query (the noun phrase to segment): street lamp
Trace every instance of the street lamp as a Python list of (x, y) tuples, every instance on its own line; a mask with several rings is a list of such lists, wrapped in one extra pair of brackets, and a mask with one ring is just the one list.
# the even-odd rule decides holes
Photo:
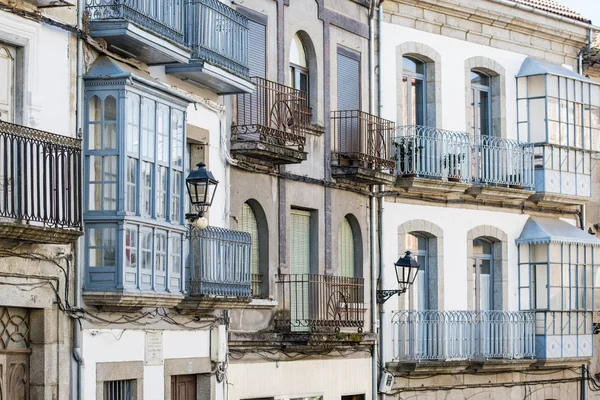
[(186, 185), (190, 199), (190, 202), (197, 212), (195, 213), (186, 214), (186, 218), (195, 226), (200, 229), (205, 229), (208, 225), (208, 221), (203, 215), (211, 205), (215, 195), (217, 186), (219, 182), (215, 179), (212, 173), (206, 169), (205, 163), (201, 162), (197, 164), (197, 169), (190, 172), (186, 180)]
[(400, 288), (395, 290), (378, 290), (376, 294), (378, 304), (382, 304), (395, 294), (400, 294), (405, 293), (410, 286), (414, 283), (419, 269), (419, 264), (412, 256), (411, 251), (406, 251), (405, 255), (399, 259), (394, 265), (398, 283)]

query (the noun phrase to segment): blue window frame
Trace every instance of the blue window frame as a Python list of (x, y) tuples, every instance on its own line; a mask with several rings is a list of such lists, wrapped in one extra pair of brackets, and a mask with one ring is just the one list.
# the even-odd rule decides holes
[(192, 100), (167, 88), (162, 89), (121, 67), (114, 61), (101, 57), (91, 68), (85, 78), (87, 109), (84, 137), (85, 159), (85, 188), (86, 204), (84, 218), (86, 229), (86, 290), (137, 290), (181, 294), (183, 290), (183, 251), (185, 186), (183, 182), (185, 159), (185, 110)]

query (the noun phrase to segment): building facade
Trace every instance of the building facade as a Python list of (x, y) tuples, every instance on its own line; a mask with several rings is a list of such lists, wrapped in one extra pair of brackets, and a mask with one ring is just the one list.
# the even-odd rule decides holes
[[(384, 118), (395, 119), (399, 128), (394, 142), (397, 166), (397, 181), (386, 196), (384, 220), (385, 257), (389, 262), (410, 249), (421, 265), (414, 284), (400, 299), (385, 304), (381, 343), (386, 366), (393, 379), (387, 398), (420, 399), (447, 398), (581, 398), (595, 394), (580, 382), (593, 357), (596, 292), (598, 240), (587, 232), (595, 222), (595, 209), (586, 217), (596, 189), (592, 176), (596, 155), (599, 91), (597, 83), (585, 77), (579, 61), (580, 51), (588, 46), (592, 29), (589, 20), (553, 2), (474, 2), (385, 1), (381, 26), (381, 82), (396, 82), (382, 85), (381, 104)], [(396, 281), (392, 268), (382, 270), (387, 286)]]

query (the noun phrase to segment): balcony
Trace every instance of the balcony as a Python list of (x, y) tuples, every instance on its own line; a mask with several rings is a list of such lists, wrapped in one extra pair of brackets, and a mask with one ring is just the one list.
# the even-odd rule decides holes
[(532, 358), (536, 355), (535, 348), (535, 318), (533, 312), (473, 311), (400, 311), (395, 313), (392, 319), (393, 353), (393, 361), (412, 363), (428, 361), (433, 362), (459, 360), (517, 359)]
[(250, 300), (252, 284), (251, 267), (251, 238), (249, 233), (214, 227), (209, 227), (203, 230), (191, 228), (190, 237), (190, 261), (186, 270), (186, 290), (188, 296), (180, 308), (202, 308), (207, 306), (211, 307), (221, 302), (232, 304), (236, 303), (247, 304)]
[(473, 178), (474, 186), (466, 191), (475, 197), (505, 199), (525, 200), (534, 194), (534, 149), (533, 144), (520, 142), (513, 140), (488, 136), (475, 136), (473, 147)]
[(393, 174), (394, 166), (393, 155), (390, 149), (391, 138), (396, 125), (392, 122), (361, 111), (354, 110), (350, 111), (332, 111), (331, 122), (333, 136), (334, 150), (332, 154), (332, 177), (349, 180), (364, 184), (388, 184), (393, 182)]
[(398, 128), (399, 135), (394, 140), (397, 179), (395, 186), (408, 192), (431, 193), (439, 193), (464, 192), (471, 184), (471, 164), (470, 160), (471, 148), (471, 140), (470, 135), (464, 132), (451, 131), (421, 126), (405, 126)]
[(283, 311), (276, 317), (275, 326), (278, 331), (285, 332), (318, 332), (322, 333), (337, 332), (344, 328), (355, 328), (361, 333), (364, 325), (365, 304), (364, 293), (364, 279), (336, 276), (305, 274), (291, 274), (289, 275), (281, 275), (278, 283), (280, 288), (280, 301), (283, 305)]
[(231, 144), (231, 152), (236, 158), (270, 166), (282, 164), (297, 164), (307, 159), (307, 153), (303, 150), (306, 142), (305, 131), (310, 123), (311, 110), (308, 106), (305, 92), (258, 77), (253, 77), (252, 81), (255, 85), (255, 91), (250, 94), (240, 94), (236, 95), (237, 103), (237, 119), (232, 127)]
[(0, 208), (0, 237), (41, 243), (64, 244), (72, 243), (82, 234), (81, 173), (81, 140), (54, 134), (22, 126), (0, 121)]
[(398, 129), (399, 134), (394, 141), (397, 178), (395, 187), (408, 192), (437, 194), (446, 193), (466, 193), (476, 198), (503, 200), (525, 200), (534, 194), (534, 148), (532, 144), (501, 138), (486, 136), (473, 136), (465, 132), (451, 131), (421, 126), (403, 126)]
[(197, 86), (210, 89), (219, 94), (252, 93), (253, 88), (249, 80), (248, 57), (248, 22), (247, 18), (232, 8), (217, 0), (193, 0), (186, 3), (187, 20), (186, 43), (192, 50), (191, 61), (187, 64), (174, 64), (166, 67), (166, 72)]
[(89, 35), (94, 38), (101, 38), (107, 42), (109, 50), (113, 51), (123, 56), (137, 59), (150, 65), (161, 64), (176, 62), (187, 63), (191, 53), (184, 40), (184, 15), (183, 0), (174, 0), (170, 2), (166, 2), (159, 0), (86, 0), (86, 14), (88, 23)]
[(535, 352), (537, 358), (545, 359), (566, 358), (591, 357), (593, 352), (593, 311), (541, 311), (535, 313)]

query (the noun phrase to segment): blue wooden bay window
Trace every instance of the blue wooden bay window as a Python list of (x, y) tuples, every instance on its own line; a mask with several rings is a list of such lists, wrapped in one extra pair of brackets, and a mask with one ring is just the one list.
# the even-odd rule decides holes
[(84, 141), (86, 206), (84, 213), (86, 237), (86, 290), (160, 292), (181, 294), (183, 290), (183, 238), (186, 229), (184, 225), (184, 189), (183, 181), (185, 150), (185, 110), (192, 100), (155, 82), (149, 80), (102, 56), (93, 64), (85, 78), (87, 108)]

